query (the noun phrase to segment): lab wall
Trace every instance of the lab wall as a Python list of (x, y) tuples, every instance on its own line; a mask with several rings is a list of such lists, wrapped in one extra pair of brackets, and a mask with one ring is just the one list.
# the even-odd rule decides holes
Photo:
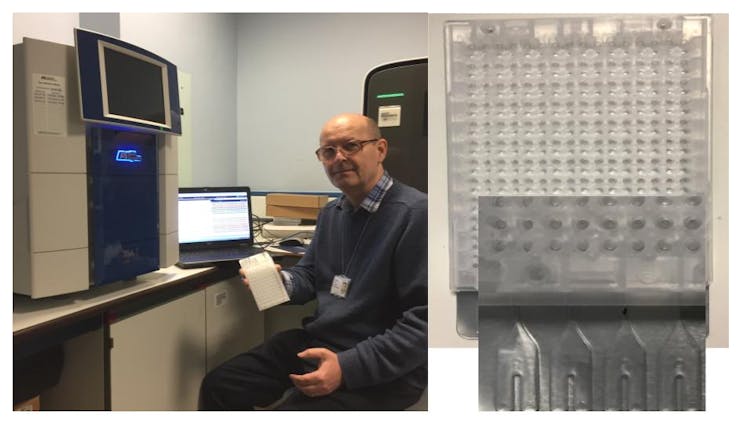
[(252, 191), (292, 191), (333, 192), (338, 191), (329, 182), (314, 154), (322, 124), (332, 115), (342, 112), (362, 112), (365, 76), (375, 67), (400, 60), (427, 56), (427, 14), (246, 14), (238, 16), (238, 132), (237, 183), (251, 187)]
[(17, 44), (22, 42), (23, 37), (33, 38), (48, 41), (74, 46), (73, 28), (79, 26), (79, 13), (15, 13), (13, 16), (13, 44)]
[(121, 28), (121, 39), (140, 46), (164, 57), (173, 62), (181, 72), (190, 75), (191, 103), (183, 106), (191, 108), (190, 130), (191, 156), (191, 184), (197, 186), (223, 186), (236, 184), (236, 72), (236, 15), (204, 13), (138, 14), (122, 13), (120, 22)]

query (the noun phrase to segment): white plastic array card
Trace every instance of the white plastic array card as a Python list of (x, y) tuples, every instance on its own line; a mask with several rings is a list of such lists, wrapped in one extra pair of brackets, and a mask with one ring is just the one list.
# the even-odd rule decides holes
[(238, 260), (246, 275), (249, 282), (249, 286), (253, 295), (258, 308), (261, 311), (283, 303), (289, 301), (290, 299), (282, 281), (282, 278), (276, 268), (271, 256), (266, 252)]
[(487, 20), (446, 22), (448, 179), (451, 232), (451, 290), (477, 290), (478, 244), (478, 196), (697, 196), (703, 204), (709, 200), (709, 108), (710, 54), (709, 18), (702, 16), (597, 16), (580, 18)]
[(448, 184), (449, 196), (451, 291), (477, 294), (476, 324), (478, 328), (480, 410), (704, 410), (704, 339), (706, 335), (706, 288), (710, 281), (710, 148), (711, 16), (594, 15), (581, 17), (455, 21), (445, 23)]

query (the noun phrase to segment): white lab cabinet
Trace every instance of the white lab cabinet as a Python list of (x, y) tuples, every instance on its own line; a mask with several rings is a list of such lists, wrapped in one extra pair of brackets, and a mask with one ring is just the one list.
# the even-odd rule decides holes
[(239, 353), (247, 351), (252, 347), (263, 342), (264, 338), (264, 314), (258, 310), (249, 289), (237, 277), (220, 282), (205, 289), (206, 299), (206, 344), (207, 348), (206, 367), (208, 372), (217, 366)]
[(205, 369), (205, 325), (204, 292), (200, 291), (126, 318), (111, 325), (110, 330), (113, 346), (110, 353), (111, 365), (111, 410), (196, 410), (198, 392)]
[(198, 405), (198, 395), (202, 379), (206, 373), (218, 364), (262, 341), (263, 337), (263, 315), (258, 312), (248, 291), (237, 277), (213, 285), (204, 289), (127, 317), (112, 324), (110, 330), (113, 346), (110, 353), (111, 385), (111, 410), (196, 410)]

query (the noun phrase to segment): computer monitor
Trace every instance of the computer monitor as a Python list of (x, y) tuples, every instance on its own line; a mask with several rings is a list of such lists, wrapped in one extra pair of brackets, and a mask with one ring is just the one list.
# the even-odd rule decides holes
[(204, 187), (200, 188), (180, 188), (178, 203), (179, 229), (179, 242), (181, 246), (194, 245), (218, 245), (244, 243), (252, 244), (250, 192), (248, 187)]
[(176, 66), (159, 56), (139, 47), (105, 35), (80, 29), (75, 29), (75, 40), (81, 100), (82, 119), (90, 122), (135, 128), (152, 132), (181, 133), (180, 109)]

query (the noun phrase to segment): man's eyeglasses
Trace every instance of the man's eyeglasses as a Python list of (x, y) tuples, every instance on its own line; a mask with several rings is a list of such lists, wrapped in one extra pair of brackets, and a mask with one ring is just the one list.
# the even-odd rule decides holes
[(315, 154), (320, 161), (324, 162), (333, 160), (337, 155), (338, 149), (342, 152), (344, 156), (351, 156), (361, 151), (365, 144), (374, 142), (379, 140), (379, 137), (374, 139), (366, 140), (352, 140), (337, 146), (322, 146), (315, 151)]

